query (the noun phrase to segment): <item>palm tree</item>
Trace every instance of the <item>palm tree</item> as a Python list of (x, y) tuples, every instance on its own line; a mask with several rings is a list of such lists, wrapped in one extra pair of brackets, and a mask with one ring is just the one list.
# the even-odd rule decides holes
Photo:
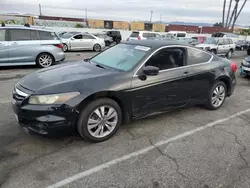
[(226, 23), (225, 27), (229, 27), (228, 23), (229, 19), (229, 15), (231, 10), (232, 1), (234, 0), (230, 0), (229, 6), (227, 14)]
[(236, 2), (237, 7), (236, 8), (235, 15), (231, 29), (233, 32), (235, 24), (239, 16), (247, 1), (248, 0), (244, 0), (244, 2), (241, 7), (239, 11), (237, 12), (239, 0), (235, 0)]
[(224, 23), (225, 17), (225, 10), (226, 4), (226, 0), (224, 0), (223, 6), (223, 10), (222, 23), (223, 28), (225, 25), (225, 21)]

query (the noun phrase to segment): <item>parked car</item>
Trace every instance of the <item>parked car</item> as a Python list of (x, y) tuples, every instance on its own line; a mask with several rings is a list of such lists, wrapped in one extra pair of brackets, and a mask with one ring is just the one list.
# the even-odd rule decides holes
[(112, 37), (110, 37), (103, 33), (94, 33), (93, 35), (99, 38), (103, 38), (106, 46), (109, 46), (114, 42)]
[(210, 51), (212, 53), (219, 55), (226, 56), (227, 58), (231, 58), (233, 53), (235, 52), (236, 46), (235, 48), (235, 43), (229, 38), (217, 38), (211, 37), (213, 38), (206, 38), (206, 41), (205, 39), (204, 43), (196, 45), (196, 47), (197, 47), (204, 50)]
[(230, 38), (234, 43), (238, 41), (238, 35), (234, 34), (235, 33), (221, 32), (215, 32), (217, 33), (213, 33), (211, 37), (220, 38)]
[(168, 33), (173, 35), (178, 38), (186, 38), (187, 36), (187, 32), (183, 31), (169, 31)]
[(161, 38), (161, 35), (159, 33), (147, 31), (132, 31), (132, 32), (128, 39), (127, 40), (127, 41), (138, 40), (145, 40), (149, 38)]
[(162, 36), (164, 39), (171, 40), (178, 40), (178, 37), (176, 35), (169, 33), (165, 33), (167, 34), (162, 34)]
[(236, 49), (239, 50), (247, 50), (250, 46), (250, 41), (242, 40), (240, 40), (235, 43), (236, 45)]
[(199, 43), (203, 43), (206, 39), (206, 37), (204, 36), (197, 36), (195, 37), (191, 37), (191, 39), (197, 39)]
[(110, 31), (105, 31), (105, 34), (110, 37), (112, 37), (113, 41), (115, 41), (117, 44), (120, 43), (121, 39), (122, 41), (122, 37), (120, 31), (117, 31), (114, 30)]
[(250, 76), (250, 54), (248, 54), (248, 55), (242, 62), (240, 68), (240, 72), (241, 76)]
[(58, 37), (55, 32), (39, 29), (28, 27), (2, 27), (0, 30), (0, 66), (5, 66), (28, 65), (36, 65), (40, 67), (48, 67), (57, 62), (65, 60), (65, 55), (62, 49), (63, 45)]
[(197, 39), (192, 37), (192, 39), (191, 37), (188, 41), (188, 45), (189, 44), (194, 46), (200, 44), (200, 41)]
[(99, 38), (93, 35), (89, 34), (82, 33), (74, 34), (69, 33), (62, 35), (61, 38), (63, 45), (63, 51), (81, 50), (92, 50), (98, 52), (105, 48), (105, 43), (103, 38)]
[(190, 46), (180, 45), (173, 41), (169, 42), (165, 41), (144, 40), (142, 41), (126, 41), (114, 46), (95, 56), (84, 61), (61, 65), (41, 71), (34, 72), (22, 78), (14, 87), (12, 104), (15, 115), (21, 126), (41, 134), (48, 134), (54, 132), (58, 133), (62, 130), (77, 130), (82, 137), (89, 141), (96, 142), (103, 141), (114, 135), (121, 123), (174, 109), (192, 105), (204, 104), (209, 110), (216, 110), (222, 106), (226, 98), (230, 96), (234, 90), (236, 82), (235, 73), (237, 68), (236, 64), (224, 58), (221, 58), (210, 53)]
[(81, 33), (82, 32), (73, 31), (69, 32), (63, 31), (62, 32), (58, 32), (57, 35), (60, 37), (65, 34), (72, 34), (73, 35)]

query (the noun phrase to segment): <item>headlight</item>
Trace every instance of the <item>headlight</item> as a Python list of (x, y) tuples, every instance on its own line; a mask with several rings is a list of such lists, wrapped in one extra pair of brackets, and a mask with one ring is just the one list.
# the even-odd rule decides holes
[(205, 50), (210, 50), (210, 47), (206, 47)]
[(69, 93), (52, 94), (50, 95), (36, 95), (30, 96), (29, 101), (28, 103), (31, 104), (62, 104), (75, 97), (79, 95), (81, 93), (77, 92), (71, 92)]
[(250, 65), (248, 64), (250, 63), (245, 60), (243, 60), (242, 64), (246, 66)]

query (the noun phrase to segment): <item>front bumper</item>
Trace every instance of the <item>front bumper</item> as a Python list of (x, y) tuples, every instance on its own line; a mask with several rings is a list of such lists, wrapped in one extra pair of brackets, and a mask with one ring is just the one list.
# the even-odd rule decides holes
[(28, 104), (28, 98), (23, 98), (13, 91), (12, 107), (16, 118), (21, 127), (26, 128), (34, 132), (45, 135), (48, 134), (59, 134), (66, 131), (75, 131), (75, 124), (78, 116), (78, 112), (75, 108), (65, 104), (61, 105), (32, 105)]

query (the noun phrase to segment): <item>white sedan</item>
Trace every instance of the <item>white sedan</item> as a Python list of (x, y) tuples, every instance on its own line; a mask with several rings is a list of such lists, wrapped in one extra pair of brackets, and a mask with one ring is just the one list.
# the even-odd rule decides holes
[(67, 51), (84, 50), (92, 50), (98, 52), (105, 48), (105, 43), (103, 38), (99, 38), (95, 36), (90, 34), (80, 33), (76, 34), (66, 33), (60, 36), (60, 37), (63, 44), (63, 51)]

